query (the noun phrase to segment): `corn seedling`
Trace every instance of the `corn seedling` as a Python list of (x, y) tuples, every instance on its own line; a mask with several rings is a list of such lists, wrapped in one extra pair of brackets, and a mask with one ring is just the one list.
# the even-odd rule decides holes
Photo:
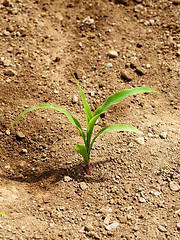
[(81, 96), (84, 108), (87, 126), (87, 129), (85, 134), (79, 122), (79, 121), (72, 116), (68, 111), (56, 105), (42, 104), (44, 105), (38, 105), (34, 107), (28, 109), (21, 113), (12, 124), (9, 129), (17, 122), (19, 118), (30, 111), (38, 109), (46, 109), (44, 108), (52, 109), (56, 110), (66, 115), (66, 116), (73, 125), (76, 126), (80, 133), (82, 137), (84, 144), (76, 144), (75, 146), (75, 150), (80, 154), (81, 154), (85, 162), (86, 166), (86, 172), (89, 176), (90, 172), (90, 155), (92, 148), (93, 145), (98, 136), (104, 132), (113, 131), (129, 131), (138, 133), (142, 133), (140, 131), (133, 127), (128, 125), (120, 124), (111, 125), (106, 127), (103, 127), (93, 138), (92, 136), (94, 127), (97, 120), (100, 116), (102, 114), (106, 112), (111, 105), (117, 104), (127, 97), (135, 94), (151, 92), (157, 92), (151, 88), (141, 87), (129, 89), (125, 89), (118, 92), (108, 97), (104, 104), (99, 107), (98, 107), (93, 114), (88, 103), (86, 99), (86, 97), (82, 89), (76, 79), (74, 74), (72, 73), (75, 80), (78, 86)]

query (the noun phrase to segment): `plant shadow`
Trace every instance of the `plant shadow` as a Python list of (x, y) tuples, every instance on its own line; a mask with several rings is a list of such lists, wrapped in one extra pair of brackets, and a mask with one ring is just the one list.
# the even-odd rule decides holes
[(8, 179), (11, 180), (19, 182), (36, 183), (47, 181), (51, 184), (55, 184), (64, 179), (65, 176), (68, 176), (74, 180), (74, 181), (79, 182), (83, 181), (91, 183), (108, 181), (107, 176), (104, 176), (101, 171), (97, 172), (96, 167), (99, 163), (103, 164), (111, 161), (113, 161), (109, 159), (102, 162), (96, 162), (91, 164), (91, 171), (92, 171), (91, 175), (87, 175), (85, 171), (85, 165), (83, 162), (75, 164), (74, 166), (68, 167), (61, 167), (57, 169), (49, 168), (47, 169), (49, 170), (40, 171), (42, 172), (23, 171), (20, 176), (18, 174), (10, 175), (0, 174), (0, 178)]

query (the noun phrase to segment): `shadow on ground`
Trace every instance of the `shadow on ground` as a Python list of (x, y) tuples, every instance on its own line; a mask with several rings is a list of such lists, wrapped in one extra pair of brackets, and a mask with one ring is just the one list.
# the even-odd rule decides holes
[[(104, 161), (93, 163), (91, 165), (91, 175), (87, 175), (85, 169), (85, 164), (82, 162), (70, 167), (69, 166), (65, 167), (62, 167), (57, 169), (49, 168), (46, 170), (37, 172), (28, 170), (29, 171), (25, 170), (20, 174), (20, 176), (13, 174), (15, 175), (0, 174), (0, 178), (7, 179), (8, 179), (19, 182), (36, 183), (44, 182), (49, 180), (49, 184), (54, 184), (64, 179), (65, 175), (70, 177), (74, 180), (78, 182), (85, 181), (90, 183), (99, 182), (103, 182), (108, 180), (107, 177), (103, 176), (100, 170), (98, 175), (96, 169), (97, 165), (113, 161), (110, 159)], [(97, 173), (95, 175), (93, 171)]]

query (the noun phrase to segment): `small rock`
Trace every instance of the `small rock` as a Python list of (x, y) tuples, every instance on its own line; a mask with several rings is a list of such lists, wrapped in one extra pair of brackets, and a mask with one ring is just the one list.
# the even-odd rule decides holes
[(178, 222), (176, 226), (177, 226), (177, 230), (180, 230), (180, 222)]
[(111, 68), (113, 66), (112, 63), (107, 63), (106, 66), (106, 68)]
[(13, 47), (9, 47), (7, 50), (8, 52), (12, 52), (13, 51)]
[(176, 217), (176, 215), (180, 216), (180, 209), (179, 209), (174, 213)]
[(146, 72), (147, 72), (145, 68), (141, 67), (137, 67), (136, 69), (136, 73), (141, 76), (146, 74)]
[(154, 137), (154, 135), (152, 133), (148, 132), (148, 137)]
[(137, 61), (136, 61), (132, 59), (131, 58), (130, 66), (132, 69), (136, 69), (138, 65)]
[(140, 12), (144, 10), (144, 9), (143, 5), (139, 4), (135, 6), (134, 11), (136, 12)]
[(150, 19), (149, 21), (152, 26), (155, 22), (155, 20), (154, 19)]
[(180, 56), (180, 48), (178, 48), (176, 55), (179, 56)]
[(112, 50), (110, 51), (109, 51), (108, 55), (110, 58), (114, 58), (118, 57), (118, 53), (116, 51)]
[(84, 226), (77, 232), (82, 233), (86, 232), (85, 231), (85, 227)]
[(151, 66), (152, 65), (148, 64), (147, 63), (146, 68), (150, 69), (148, 68), (151, 68)]
[(131, 81), (133, 80), (133, 77), (131, 73), (127, 70), (122, 70), (121, 72), (121, 76), (124, 80)]
[(111, 224), (107, 226), (106, 225), (106, 230), (109, 230), (110, 231), (117, 228), (119, 225), (119, 223), (117, 222), (115, 222)]
[(127, 218), (124, 216), (120, 217), (117, 218), (119, 219), (120, 223), (127, 223)]
[(12, 62), (8, 59), (4, 59), (2, 63), (4, 67), (7, 67), (12, 66)]
[(180, 186), (177, 182), (173, 181), (172, 180), (169, 184), (170, 189), (173, 191), (179, 191), (180, 190)]
[(145, 198), (141, 197), (138, 198), (140, 204), (141, 203), (145, 203), (146, 202)]
[(63, 182), (68, 182), (74, 180), (72, 178), (68, 176), (64, 176), (63, 180), (65, 181)]
[(86, 74), (83, 68), (82, 67), (78, 67), (76, 70), (75, 74), (77, 79), (81, 79), (86, 78)]
[(12, 32), (14, 31), (14, 27), (11, 25), (10, 24), (7, 28), (7, 31)]
[(74, 104), (78, 102), (78, 98), (77, 95), (74, 95), (72, 99), (72, 103)]
[(54, 90), (54, 94), (58, 94), (60, 92), (58, 90)]
[(10, 34), (10, 32), (6, 30), (3, 31), (5, 32), (3, 32), (5, 36), (9, 36)]
[(43, 212), (45, 209), (42, 207), (40, 207), (39, 210), (41, 212)]
[(23, 132), (18, 131), (16, 134), (16, 138), (20, 140), (24, 139), (25, 138), (25, 134), (24, 136)]
[(102, 207), (99, 211), (99, 213), (105, 213), (106, 214), (107, 213), (111, 213), (112, 212), (112, 208), (106, 207)]
[(180, 209), (178, 209), (174, 214), (174, 216), (178, 215), (180, 218)]
[(85, 190), (87, 188), (87, 184), (85, 182), (81, 182), (80, 185), (81, 190)]
[(94, 97), (95, 96), (95, 92), (93, 91), (92, 91), (89, 93), (91, 97)]
[(167, 232), (167, 230), (164, 226), (160, 225), (159, 224), (158, 229), (159, 231), (163, 232)]
[(0, 57), (0, 64), (3, 65), (4, 63), (5, 58), (4, 57)]
[(162, 193), (157, 191), (156, 191), (152, 190), (150, 193), (155, 196), (158, 196)]
[(9, 136), (10, 134), (10, 130), (8, 130), (10, 129), (6, 130), (5, 134)]
[(4, 75), (9, 76), (14, 76), (18, 74), (12, 69), (8, 69), (4, 71)]
[(105, 218), (104, 221), (105, 224), (108, 225), (109, 225), (109, 224), (111, 217), (109, 213)]
[(94, 19), (90, 18), (90, 16), (89, 16), (83, 20), (83, 24), (90, 25), (94, 23)]
[(161, 133), (160, 132), (160, 136), (162, 139), (166, 139), (167, 137), (167, 132), (165, 131)]
[(42, 28), (44, 28), (45, 25), (44, 22), (39, 22), (38, 25)]
[(28, 152), (27, 149), (22, 149), (20, 152), (20, 154), (24, 154)]
[(94, 230), (94, 228), (91, 223), (87, 223), (84, 228), (85, 231), (89, 232)]
[(133, 229), (136, 233), (139, 229), (139, 226), (137, 225), (136, 224), (133, 228)]
[(135, 141), (141, 145), (142, 145), (146, 142), (144, 142), (144, 137), (138, 137), (140, 138), (136, 138)]

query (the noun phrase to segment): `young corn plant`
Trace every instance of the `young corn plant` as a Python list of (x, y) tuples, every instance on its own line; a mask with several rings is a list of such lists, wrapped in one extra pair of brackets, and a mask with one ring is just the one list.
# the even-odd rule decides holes
[(142, 133), (140, 131), (133, 127), (128, 125), (120, 124), (111, 125), (106, 127), (103, 127), (93, 138), (92, 136), (94, 127), (97, 120), (100, 116), (102, 114), (106, 112), (111, 105), (117, 104), (127, 97), (135, 94), (151, 92), (157, 92), (151, 88), (141, 87), (129, 89), (122, 90), (108, 97), (104, 104), (99, 107), (92, 114), (92, 112), (88, 103), (86, 99), (86, 97), (76, 78), (74, 74), (72, 73), (73, 76), (78, 86), (81, 96), (84, 108), (87, 126), (87, 129), (85, 134), (84, 131), (83, 132), (81, 125), (78, 120), (73, 117), (68, 111), (56, 105), (42, 104), (44, 105), (38, 105), (34, 107), (28, 109), (21, 113), (12, 124), (8, 130), (10, 130), (13, 125), (17, 122), (19, 118), (30, 111), (38, 109), (46, 109), (44, 108), (52, 109), (56, 110), (66, 115), (66, 116), (73, 125), (76, 126), (80, 133), (82, 137), (83, 141), (84, 144), (76, 144), (75, 146), (75, 150), (80, 154), (81, 154), (85, 162), (86, 168), (86, 172), (89, 176), (90, 174), (90, 155), (92, 148), (93, 145), (98, 136), (104, 132), (113, 131), (129, 131), (138, 133)]

